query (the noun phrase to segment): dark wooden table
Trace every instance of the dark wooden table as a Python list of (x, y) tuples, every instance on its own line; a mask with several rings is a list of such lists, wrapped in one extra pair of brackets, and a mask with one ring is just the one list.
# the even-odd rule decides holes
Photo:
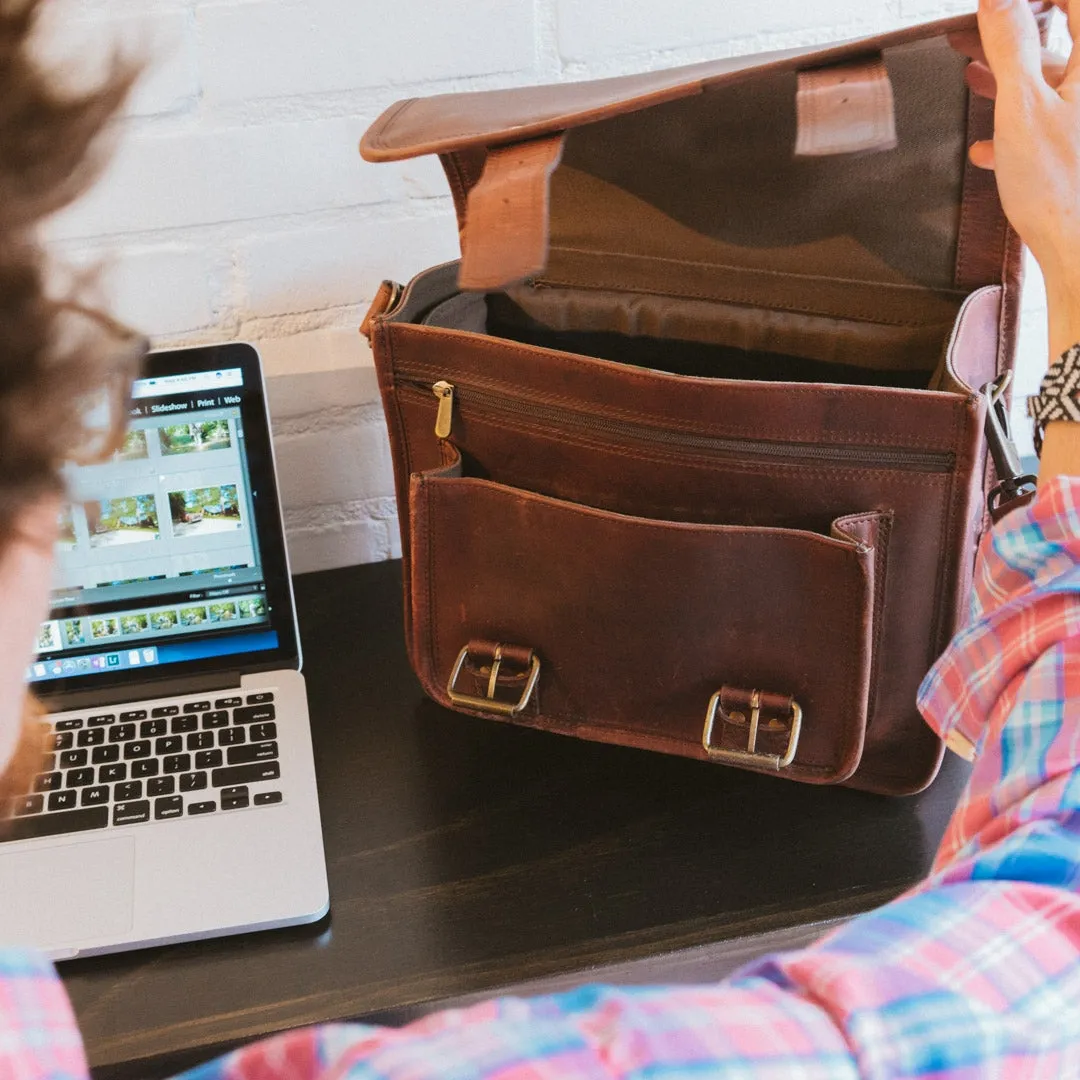
[(301, 1024), (359, 1018), (397, 1023), (431, 1007), (508, 987), (542, 989), (592, 979), (632, 981), (719, 977), (747, 955), (813, 937), (821, 925), (886, 901), (924, 874), (966, 775), (952, 755), (935, 784), (920, 797), (892, 800), (839, 789), (819, 789), (659, 755), (592, 744), (451, 714), (424, 699), (403, 655), (398, 564), (381, 564), (302, 576), (296, 580), (331, 892), (331, 915), (314, 925), (61, 964), (97, 1078), (163, 1076), (243, 1041)]

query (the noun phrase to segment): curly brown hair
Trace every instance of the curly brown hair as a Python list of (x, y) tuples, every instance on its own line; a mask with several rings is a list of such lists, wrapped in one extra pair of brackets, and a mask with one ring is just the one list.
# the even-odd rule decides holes
[[(145, 348), (140, 338), (105, 315), (81, 305), (77, 296), (58, 298), (48, 293), (49, 259), (38, 234), (41, 221), (82, 194), (98, 175), (108, 155), (111, 123), (123, 105), (138, 74), (137, 66), (116, 56), (105, 79), (89, 92), (66, 92), (53, 72), (42, 66), (36, 55), (34, 37), (45, 0), (0, 0), (0, 550), (11, 541), (22, 511), (42, 497), (63, 491), (63, 463), (108, 453), (124, 431), (127, 392)], [(28, 781), (41, 765), (42, 731), (40, 706), (27, 695), (22, 741), (0, 782), (0, 817), (4, 816), (6, 797), (29, 790)], [(92, 406), (110, 403), (110, 424), (102, 431)]]
[[(110, 148), (110, 123), (124, 104), (139, 70), (116, 54), (105, 79), (89, 92), (63, 91), (55, 73), (42, 66), (35, 53), (34, 37), (44, 0), (0, 0), (0, 546), (8, 540), (20, 509), (46, 493), (62, 491), (61, 466), (94, 442), (86, 420), (89, 405), (110, 389), (116, 402), (133, 377), (140, 350), (130, 347), (132, 335), (110, 319), (79, 306), (71, 297), (59, 301), (47, 291), (48, 260), (38, 234), (41, 221), (82, 194), (98, 175)], [(113, 409), (118, 427), (122, 407)]]

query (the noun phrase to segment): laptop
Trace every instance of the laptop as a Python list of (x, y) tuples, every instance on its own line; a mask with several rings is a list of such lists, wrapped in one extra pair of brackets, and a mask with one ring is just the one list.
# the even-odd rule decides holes
[(328, 912), (328, 893), (305, 689), (259, 355), (248, 343), (151, 352), (144, 377), (133, 385), (130, 427), (121, 449), (106, 463), (70, 468), (71, 504), (62, 513), (50, 617), (41, 627), (27, 681), (48, 709), (48, 756), (30, 791), (14, 802), (0, 832), (0, 945), (31, 945), (61, 959), (314, 921)]

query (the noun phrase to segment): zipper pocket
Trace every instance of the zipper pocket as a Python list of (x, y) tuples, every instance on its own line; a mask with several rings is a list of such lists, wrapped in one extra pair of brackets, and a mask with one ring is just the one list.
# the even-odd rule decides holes
[(947, 474), (955, 469), (955, 454), (948, 451), (912, 451), (901, 448), (855, 447), (798, 442), (708, 436), (656, 427), (644, 423), (599, 416), (569, 407), (509, 395), (489, 388), (440, 380), (434, 383), (405, 378), (402, 384), (437, 399), (436, 436), (441, 439), (451, 438), (454, 410), (461, 405), (541, 423), (564, 430), (602, 435), (626, 443), (695, 450), (730, 459), (762, 459), (793, 463), (816, 461), (841, 465), (884, 467), (900, 470)]

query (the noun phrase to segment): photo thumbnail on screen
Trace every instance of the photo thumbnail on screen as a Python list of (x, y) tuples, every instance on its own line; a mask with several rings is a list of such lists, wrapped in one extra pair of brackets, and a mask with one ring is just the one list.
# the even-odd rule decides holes
[(94, 501), (84, 504), (90, 535), (90, 545), (95, 548), (99, 547), (157, 540), (160, 534), (157, 504), (154, 494), (144, 494)]
[(206, 608), (202, 606), (191, 606), (193, 607), (182, 608), (179, 613), (181, 626), (187, 627), (200, 625), (208, 620), (208, 616)]
[(157, 429), (162, 456), (192, 453), (221, 449), (227, 449), (231, 447), (230, 427), (227, 419), (218, 419), (209, 421), (185, 423), (163, 426)]
[(233, 530), (242, 526), (237, 489), (235, 483), (219, 486), (168, 492), (168, 499), (174, 535), (181, 537)]
[(127, 432), (121, 447), (114, 455), (114, 460), (120, 461), (146, 460), (149, 456), (146, 433), (145, 429), (132, 429)]

